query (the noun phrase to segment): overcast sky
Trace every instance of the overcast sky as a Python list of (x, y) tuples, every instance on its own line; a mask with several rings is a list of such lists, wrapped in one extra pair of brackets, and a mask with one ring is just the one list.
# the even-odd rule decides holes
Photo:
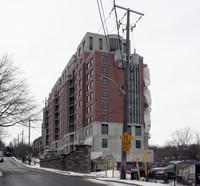
[[(190, 126), (194, 130), (199, 132), (200, 98), (199, 100), (200, 90), (199, 85), (200, 75), (199, 71), (200, 67), (199, 57), (200, 43), (200, 0), (116, 0), (116, 4), (134, 10), (144, 13), (145, 15), (138, 23), (131, 34), (132, 52), (135, 47), (138, 54), (144, 57), (144, 63), (148, 64), (150, 69), (151, 83), (150, 87), (152, 99), (152, 108), (151, 117), (152, 123), (150, 144), (155, 144), (164, 145), (170, 138), (170, 134), (175, 130)], [(91, 32), (97, 33), (101, 27), (101, 23), (96, 0), (30, 0), (0, 0), (0, 55), (7, 53), (13, 56), (14, 64), (20, 67), (29, 83), (31, 92), (35, 96), (42, 109), (43, 101), (48, 95), (70, 58), (76, 51), (77, 47), (86, 33)], [(102, 0), (108, 27), (109, 33), (116, 34), (114, 14), (109, 15), (113, 5), (113, 0)], [(18, 135), (21, 130), (18, 126), (8, 130), (11, 138), (7, 138), (7, 142)], [(37, 129), (32, 131), (31, 140), (39, 136), (41, 132)], [(131, 18), (131, 24), (134, 25), (136, 20), (140, 17), (132, 13)], [(125, 11), (117, 10), (119, 20), (124, 15)], [(100, 30), (99, 34), (103, 34), (103, 30)], [(122, 21), (126, 22), (126, 16)]]

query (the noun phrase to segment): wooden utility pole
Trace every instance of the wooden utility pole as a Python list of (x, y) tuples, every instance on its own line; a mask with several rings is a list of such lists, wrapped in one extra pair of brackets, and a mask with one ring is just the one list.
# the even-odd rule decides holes
[(28, 161), (29, 159), (29, 165), (31, 165), (30, 156), (31, 151), (30, 140), (30, 121), (31, 121), (29, 117), (29, 156)]
[[(124, 99), (124, 103), (123, 128), (123, 135), (126, 131), (127, 133), (127, 125), (129, 121), (129, 77), (129, 69), (130, 51), (130, 44), (129, 40), (130, 30), (130, 12), (138, 14), (142, 16), (144, 15), (144, 14), (125, 8), (117, 5), (113, 5), (116, 7), (127, 11), (127, 17), (126, 34), (126, 58), (125, 63), (124, 78), (125, 82), (124, 83), (124, 92), (125, 90)], [(127, 155), (126, 151), (122, 151), (121, 158), (121, 170), (120, 179), (126, 179), (126, 171)]]

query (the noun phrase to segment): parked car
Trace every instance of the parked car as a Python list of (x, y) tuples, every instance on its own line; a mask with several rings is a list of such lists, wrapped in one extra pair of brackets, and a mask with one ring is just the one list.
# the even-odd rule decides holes
[(162, 166), (164, 167), (160, 167), (152, 168), (148, 171), (148, 177), (151, 179), (155, 179), (166, 180), (166, 181), (170, 179), (173, 179), (174, 178), (175, 164), (177, 164), (181, 162), (182, 161), (175, 161), (171, 162), (168, 164)]
[(0, 155), (0, 162), (3, 162), (4, 160), (2, 155)]

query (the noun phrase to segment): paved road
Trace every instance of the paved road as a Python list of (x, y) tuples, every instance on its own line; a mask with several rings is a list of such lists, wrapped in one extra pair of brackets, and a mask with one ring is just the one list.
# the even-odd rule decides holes
[(63, 175), (41, 170), (29, 168), (22, 165), (18, 163), (11, 158), (5, 158), (3, 163), (0, 163), (0, 172), (2, 172), (3, 176), (0, 175), (0, 186), (104, 186), (100, 184), (97, 184), (84, 180), (84, 178), (79, 177), (75, 177)]

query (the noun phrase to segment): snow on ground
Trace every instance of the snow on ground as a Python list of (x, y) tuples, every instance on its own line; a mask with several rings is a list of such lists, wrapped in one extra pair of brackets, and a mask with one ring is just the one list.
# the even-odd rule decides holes
[[(172, 186), (175, 184), (173, 183), (166, 184), (158, 183), (153, 183), (142, 181), (141, 182), (136, 180), (130, 180), (130, 176), (131, 175), (127, 174), (127, 180), (121, 180), (120, 177), (120, 171), (115, 170), (114, 173), (114, 179), (112, 176), (112, 170), (107, 171), (107, 176), (106, 178), (106, 173), (105, 171), (97, 172), (91, 172), (90, 174), (86, 174), (78, 173), (70, 171), (63, 171), (55, 169), (45, 168), (40, 167), (39, 160), (40, 159), (33, 159), (31, 163), (31, 165), (23, 164), (24, 165), (31, 168), (39, 169), (56, 173), (65, 175), (78, 176), (83, 177), (87, 180), (96, 183), (103, 184), (111, 186), (123, 186), (127, 185), (146, 186)], [(15, 158), (12, 158), (16, 161), (22, 164), (22, 161)]]

